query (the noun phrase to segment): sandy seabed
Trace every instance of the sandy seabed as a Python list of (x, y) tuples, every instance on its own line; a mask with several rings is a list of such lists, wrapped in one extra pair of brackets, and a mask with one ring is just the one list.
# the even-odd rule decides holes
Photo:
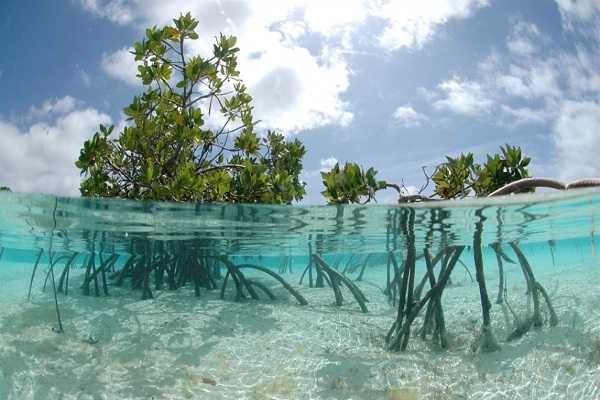
[[(487, 354), (473, 353), (481, 322), (478, 288), (462, 270), (457, 269), (443, 299), (450, 349), (443, 351), (416, 336), (411, 338), (408, 351), (392, 354), (385, 349), (384, 339), (396, 312), (382, 292), (385, 268), (371, 268), (358, 284), (369, 300), (369, 313), (363, 314), (348, 292), (344, 292), (345, 302), (342, 307), (335, 307), (331, 288), (298, 287), (299, 274), (283, 274), (284, 278), (295, 286), (310, 303), (303, 307), (274, 281), (266, 277), (263, 282), (273, 288), (278, 300), (234, 302), (231, 290), (224, 301), (217, 292), (202, 291), (201, 298), (195, 298), (192, 291), (158, 292), (153, 300), (139, 301), (139, 293), (113, 288), (109, 297), (82, 296), (75, 282), (68, 296), (59, 296), (65, 333), (55, 334), (56, 319), (52, 294), (36, 289), (31, 303), (24, 300), (25, 292), (16, 301), (0, 300), (0, 400), (54, 399), (355, 399), (600, 399), (600, 268), (588, 263), (559, 271), (553, 270), (536, 276), (550, 294), (559, 317), (559, 326), (532, 330), (522, 338), (511, 342), (505, 340), (512, 328), (512, 319), (504, 306), (493, 304), (492, 311), (494, 331), (502, 350)], [(507, 268), (509, 305), (523, 317), (527, 314), (525, 286), (519, 271)], [(490, 268), (488, 287), (492, 301), (496, 296), (496, 271)]]

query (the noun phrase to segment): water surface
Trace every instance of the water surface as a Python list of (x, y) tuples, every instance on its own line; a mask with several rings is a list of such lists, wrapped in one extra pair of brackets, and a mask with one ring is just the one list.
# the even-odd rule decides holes
[[(600, 199), (597, 189), (540, 195), (414, 205), (322, 206), (292, 206), (159, 203), (0, 193), (0, 398), (16, 399), (281, 398), (383, 398), (394, 393), (426, 399), (598, 398), (600, 394), (600, 269), (596, 252)], [(389, 352), (384, 339), (398, 312), (389, 290), (395, 285), (390, 253), (401, 265), (412, 242), (417, 253), (416, 281), (426, 276), (424, 249), (434, 254), (465, 246), (443, 297), (449, 347), (442, 350), (431, 337), (420, 338), (418, 318), (406, 352)], [(559, 323), (551, 327), (549, 309), (542, 307), (542, 325), (513, 340), (508, 340), (515, 327), (533, 313), (532, 298), (511, 244), (519, 246), (551, 300)], [(486, 354), (475, 349), (481, 325), (480, 291), (475, 277), (473, 239), (480, 234), (486, 284), (492, 304), (492, 326), (501, 350)], [(364, 292), (366, 313), (346, 287), (342, 287), (343, 304), (336, 304), (335, 294), (326, 281), (317, 288), (317, 268), (306, 269), (313, 253)], [(244, 276), (253, 283), (257, 299), (244, 287), (240, 296), (233, 279), (222, 289), (229, 268), (221, 259), (235, 266), (251, 264), (266, 267), (286, 282), (308, 304), (304, 304), (270, 275), (255, 269), (243, 269)], [(507, 259), (503, 264), (503, 290), (500, 286), (498, 262), (491, 245), (498, 245)], [(58, 310), (64, 332), (59, 333)]]

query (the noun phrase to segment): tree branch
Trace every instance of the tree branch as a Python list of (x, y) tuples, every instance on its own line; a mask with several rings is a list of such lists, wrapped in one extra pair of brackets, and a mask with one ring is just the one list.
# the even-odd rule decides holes
[(228, 169), (241, 169), (245, 168), (245, 166), (240, 164), (222, 164), (224, 165), (220, 165), (209, 167), (202, 169), (197, 169), (197, 173), (201, 174), (213, 171), (213, 170)]

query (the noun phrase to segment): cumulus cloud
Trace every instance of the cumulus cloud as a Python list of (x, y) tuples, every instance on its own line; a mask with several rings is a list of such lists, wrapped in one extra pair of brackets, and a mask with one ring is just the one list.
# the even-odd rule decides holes
[(600, 171), (600, 159), (597, 152), (600, 147), (600, 135), (598, 130), (600, 126), (600, 104), (596, 101), (565, 101), (562, 105), (560, 112), (553, 129), (554, 134), (553, 139), (556, 148), (558, 159), (557, 171), (562, 179), (571, 179), (584, 177), (597, 176)]
[(522, 56), (530, 56), (540, 51), (538, 43), (543, 37), (542, 33), (535, 24), (519, 20), (513, 25), (512, 30), (507, 39), (507, 48), (513, 53)]
[[(497, 124), (508, 126), (523, 124), (535, 124), (548, 127), (551, 153), (542, 169), (553, 172), (565, 180), (587, 176), (596, 176), (600, 174), (600, 160), (597, 156), (597, 150), (600, 146), (600, 135), (598, 129), (600, 125), (600, 73), (597, 67), (600, 63), (600, 36), (584, 45), (575, 43), (574, 48), (548, 49), (549, 41), (543, 32), (535, 25), (518, 20), (506, 39), (506, 53), (493, 52), (480, 63), (477, 73), (472, 77), (453, 77), (440, 83), (434, 90), (419, 87), (418, 94), (439, 110), (445, 110), (474, 117), (493, 112)], [(600, 6), (598, 2), (559, 2), (562, 12), (580, 20), (590, 21), (597, 17)]]
[(600, 3), (596, 0), (555, 0), (561, 13), (563, 20), (568, 28), (572, 28), (573, 20), (574, 19), (582, 21), (588, 21), (600, 17)]
[(494, 103), (487, 95), (484, 89), (478, 82), (465, 80), (455, 77), (451, 79), (440, 83), (438, 87), (442, 97), (434, 102), (434, 107), (441, 109), (446, 109), (457, 113), (471, 116), (478, 115), (489, 112)]
[[(500, 55), (496, 50), (480, 62), (475, 76), (469, 78), (456, 76), (441, 82), (435, 89), (418, 88), (419, 95), (439, 110), (449, 111), (471, 117), (479, 117), (495, 112), (497, 116), (494, 120), (501, 126), (515, 126), (521, 124), (541, 124), (550, 122), (565, 94), (565, 90), (561, 86), (564, 79), (564, 66), (570, 63), (555, 56), (545, 56), (545, 51), (549, 41), (543, 32), (534, 24), (520, 20), (514, 20), (512, 28), (506, 38), (506, 54)], [(572, 63), (573, 67), (573, 78), (582, 76), (575, 66), (579, 63)], [(590, 80), (594, 80), (594, 68), (585, 68)], [(582, 82), (580, 77), (580, 85), (590, 85), (588, 81)]]
[(320, 171), (330, 171), (338, 162), (338, 161), (335, 157), (331, 156), (323, 160), (322, 158), (320, 161)]
[[(496, 88), (510, 97), (501, 100), (508, 102), (512, 96), (521, 104), (537, 105), (537, 107), (522, 106), (514, 107), (504, 104), (501, 108), (502, 112), (519, 123), (548, 124), (550, 132), (549, 139), (553, 148), (554, 155), (544, 169), (554, 173), (565, 180), (589, 176), (597, 176), (600, 172), (600, 163), (595, 150), (600, 146), (600, 136), (597, 131), (600, 124), (600, 105), (597, 100), (600, 96), (600, 73), (597, 68), (600, 58), (599, 35), (586, 46), (576, 44), (573, 49), (564, 49), (548, 51), (539, 50), (548, 43), (544, 34), (530, 24), (519, 23), (508, 40), (508, 47), (512, 54), (504, 63), (497, 60), (495, 76)], [(593, 21), (600, 22), (600, 3), (596, 1), (570, 1), (557, 0), (563, 19), (563, 26), (568, 30), (575, 30), (585, 33), (598, 29)], [(515, 33), (528, 38), (530, 45), (511, 45), (510, 40), (515, 38)], [(532, 52), (536, 52), (535, 57), (530, 57)]]
[(103, 53), (101, 61), (101, 69), (110, 76), (127, 84), (134, 86), (140, 85), (141, 82), (137, 76), (137, 64), (134, 57), (130, 52), (133, 49), (125, 47), (110, 54)]
[(130, 9), (126, 6), (126, 1), (120, 0), (100, 1), (102, 0), (79, 0), (80, 3), (85, 10), (101, 17), (105, 17), (118, 24), (125, 24), (130, 22), (134, 19)]
[[(332, 35), (343, 30), (341, 26), (350, 21), (356, 21), (364, 17), (355, 6), (342, 7), (343, 11), (336, 14), (334, 18), (324, 18), (313, 2), (250, 2), (235, 0), (211, 1), (95, 1), (95, 6), (86, 5), (87, 10), (103, 16), (98, 10), (101, 3), (124, 9), (120, 14), (130, 16), (127, 21), (141, 27), (149, 25), (169, 23), (172, 17), (189, 10), (200, 22), (198, 29), (202, 38), (212, 38), (220, 32), (238, 35), (240, 49), (239, 66), (244, 80), (254, 98), (255, 118), (261, 121), (261, 128), (279, 128), (291, 132), (331, 124), (346, 126), (352, 122), (353, 115), (342, 96), (349, 86), (349, 68), (340, 55), (340, 51), (327, 46), (311, 51), (297, 43), (306, 30), (316, 31), (325, 36)], [(127, 47), (110, 54), (104, 55), (101, 64), (104, 71), (111, 76), (131, 85), (138, 85), (137, 66)], [(187, 51), (207, 55), (212, 49), (211, 41), (203, 40), (191, 43)], [(303, 13), (301, 20), (296, 15), (297, 11)], [(329, 8), (335, 6), (327, 2)]]
[(575, 16), (582, 19), (588, 19), (596, 16), (600, 14), (600, 3), (596, 0), (556, 0), (557, 3), (561, 12), (567, 15)]
[(565, 31), (570, 32), (575, 32), (596, 40), (600, 40), (600, 3), (596, 0), (555, 0), (561, 15), (562, 24)]
[(77, 104), (77, 100), (70, 96), (66, 96), (62, 98), (49, 99), (43, 102), (41, 106), (31, 106), (29, 112), (29, 117), (32, 118), (48, 117), (48, 116), (65, 114), (70, 112), (76, 108)]
[(68, 96), (62, 99), (53, 99), (45, 102), (35, 110), (46, 110), (46, 115), (39, 115), (40, 119), (49, 119), (50, 122), (34, 122), (23, 129), (9, 122), (0, 120), (0, 134), (3, 144), (0, 148), (0, 184), (9, 186), (16, 191), (53, 193), (63, 195), (77, 195), (80, 180), (79, 172), (74, 165), (84, 141), (91, 137), (100, 124), (110, 124), (112, 118), (94, 109), (82, 107), (80, 102)]
[(414, 110), (412, 106), (399, 106), (394, 112), (392, 117), (394, 122), (394, 124), (409, 128), (410, 127), (415, 127), (420, 125), (424, 122), (428, 120), (427, 116), (418, 112)]
[(551, 118), (551, 114), (548, 109), (542, 108), (520, 107), (513, 107), (506, 105), (501, 105), (501, 109), (504, 114), (509, 117), (509, 119), (512, 123), (514, 125), (526, 123), (535, 123), (540, 124), (545, 123)]
[[(198, 29), (201, 37), (210, 38), (221, 32), (238, 36), (241, 50), (239, 64), (242, 76), (255, 100), (255, 117), (263, 122), (262, 126), (282, 129), (291, 132), (332, 124), (347, 126), (354, 120), (351, 105), (342, 98), (348, 88), (351, 71), (343, 55), (352, 51), (354, 36), (367, 17), (373, 17), (380, 21), (377, 43), (387, 49), (421, 46), (430, 39), (437, 28), (452, 18), (465, 18), (481, 7), (487, 5), (488, 0), (435, 0), (407, 3), (403, 2), (364, 0), (292, 0), (281, 2), (262, 0), (175, 0), (171, 1), (153, 0), (80, 0), (85, 10), (118, 23), (135, 25), (139, 28), (167, 23), (178, 13), (190, 11), (200, 22)], [(103, 57), (102, 68), (110, 75), (126, 83), (136, 84), (136, 66), (125, 48)], [(198, 41), (188, 49), (205, 55), (212, 49), (209, 41)], [(308, 48), (302, 39), (309, 33), (320, 38), (320, 46)]]
[(498, 87), (502, 89), (510, 95), (529, 99), (551, 97), (560, 97), (562, 92), (559, 86), (559, 74), (558, 67), (552, 60), (527, 62), (520, 65), (515, 64), (511, 64), (507, 72), (503, 74), (499, 74), (497, 78)]
[(348, 108), (348, 104), (340, 98), (349, 86), (349, 68), (340, 57), (330, 54), (321, 62), (306, 49), (298, 46), (273, 46), (271, 50), (266, 49), (259, 58), (247, 58), (240, 61), (240, 68), (255, 100), (255, 116), (262, 121), (264, 126), (279, 128), (289, 131), (297, 131), (330, 124), (348, 126), (353, 118), (353, 113)]
[(383, 18), (385, 27), (379, 37), (380, 44), (385, 48), (393, 50), (403, 47), (420, 47), (431, 38), (438, 27), (453, 18), (465, 18), (469, 16), (476, 10), (489, 4), (488, 0), (430, 0), (426, 1), (385, 1), (375, 2), (371, 11), (373, 15)]
[(600, 69), (597, 68), (600, 63), (600, 46), (589, 49), (577, 46), (575, 53), (561, 55), (559, 59), (561, 65), (565, 68), (569, 87), (571, 92), (585, 95), (592, 94), (596, 94), (600, 93)]

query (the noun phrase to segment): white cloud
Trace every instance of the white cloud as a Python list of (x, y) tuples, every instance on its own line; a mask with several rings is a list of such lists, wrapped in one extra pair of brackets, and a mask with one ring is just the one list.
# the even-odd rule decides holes
[(578, 47), (574, 54), (563, 54), (560, 58), (561, 65), (565, 68), (570, 91), (579, 94), (600, 93), (600, 71), (597, 66), (600, 65), (600, 47), (596, 46), (595, 48), (589, 49)]
[(416, 90), (417, 95), (421, 97), (423, 99), (430, 103), (432, 103), (439, 97), (437, 93), (435, 91), (428, 89), (424, 87), (418, 87)]
[[(348, 126), (354, 118), (350, 105), (341, 98), (348, 88), (351, 71), (342, 55), (352, 52), (353, 38), (359, 34), (358, 29), (368, 17), (376, 17), (381, 23), (378, 43), (388, 49), (419, 46), (431, 38), (435, 30), (450, 19), (468, 17), (475, 10), (488, 4), (488, 0), (433, 0), (418, 2), (405, 2), (366, 0), (292, 0), (286, 1), (250, 0), (79, 0), (86, 11), (122, 24), (128, 23), (140, 28), (168, 23), (182, 12), (190, 11), (200, 22), (198, 28), (201, 38), (211, 38), (220, 32), (238, 35), (240, 48), (239, 63), (243, 78), (255, 100), (255, 117), (263, 122), (263, 127), (275, 127), (291, 132), (332, 124)], [(137, 84), (136, 66), (126, 49), (102, 57), (102, 67), (109, 75), (129, 84)], [(189, 50), (206, 55), (213, 45), (207, 39), (196, 42)], [(308, 32), (319, 36), (319, 48), (308, 49), (302, 41)]]
[[(561, 85), (563, 81), (561, 66), (569, 64), (554, 57), (545, 57), (541, 56), (549, 41), (536, 25), (518, 19), (506, 39), (508, 52), (502, 55), (494, 51), (479, 63), (477, 75), (473, 78), (463, 78), (455, 76), (439, 84), (435, 91), (419, 87), (418, 94), (439, 110), (449, 110), (457, 113), (475, 117), (496, 112), (499, 118), (495, 119), (498, 124), (512, 126), (525, 123), (538, 124), (551, 122), (556, 111), (565, 94)], [(581, 76), (574, 72), (573, 76)]]
[(62, 98), (48, 99), (39, 107), (31, 106), (29, 112), (29, 118), (37, 118), (48, 117), (54, 115), (60, 115), (68, 113), (75, 109), (77, 105), (77, 100), (70, 96), (66, 96)]
[[(548, 136), (554, 156), (549, 155), (549, 161), (542, 161), (542, 169), (558, 175), (561, 179), (570, 179), (600, 175), (600, 163), (597, 156), (597, 150), (600, 146), (600, 135), (598, 129), (600, 125), (600, 73), (597, 67), (600, 63), (599, 35), (584, 46), (575, 42), (575, 49), (548, 49), (549, 40), (536, 26), (519, 21), (507, 39), (508, 54), (504, 57), (493, 55), (480, 65), (481, 83), (489, 93), (494, 93), (502, 117), (501, 122), (510, 121), (509, 125), (524, 124), (547, 124), (550, 131)], [(600, 1), (564, 1), (558, 0), (566, 29), (585, 30), (588, 34), (594, 21), (600, 21)], [(527, 43), (518, 41), (525, 38)]]
[(456, 77), (443, 82), (438, 85), (439, 90), (443, 97), (433, 103), (435, 108), (442, 109), (446, 109), (457, 113), (471, 116), (480, 115), (489, 112), (494, 104), (493, 100), (488, 97), (484, 89), (479, 83), (472, 81), (462, 80)]
[(82, 69), (79, 69), (77, 73), (84, 87), (89, 88), (91, 87), (92, 81), (90, 76), (87, 72)]
[(527, 123), (535, 123), (539, 124), (544, 123), (550, 121), (552, 116), (548, 109), (544, 108), (540, 108), (520, 107), (514, 108), (510, 106), (506, 105), (501, 105), (501, 110), (508, 118), (510, 122), (510, 125), (515, 125)]
[(137, 64), (134, 57), (130, 52), (132, 48), (122, 48), (111, 54), (102, 54), (101, 66), (102, 70), (112, 77), (133, 86), (141, 85), (141, 82), (137, 76)]
[(411, 127), (415, 127), (420, 125), (424, 122), (428, 120), (428, 117), (425, 115), (415, 111), (411, 106), (399, 106), (394, 112), (392, 117), (395, 124), (403, 126), (408, 128)]
[[(230, 0), (218, 2), (207, 1), (203, 2), (144, 2), (142, 6), (134, 2), (128, 3), (129, 11), (142, 24), (160, 24), (168, 22), (172, 16), (178, 15), (181, 11), (190, 9), (200, 21), (199, 29), (202, 38), (212, 38), (220, 32), (237, 34), (242, 51), (239, 56), (239, 67), (250, 93), (254, 98), (255, 118), (261, 120), (261, 127), (279, 128), (291, 132), (331, 124), (348, 125), (354, 117), (340, 96), (349, 86), (349, 69), (337, 52), (324, 47), (317, 56), (295, 43), (295, 39), (302, 34), (303, 25), (282, 25), (281, 31), (274, 28), (274, 24), (287, 21), (288, 15), (293, 10), (276, 3), (267, 9), (264, 3), (248, 3)], [(102, 67), (110, 76), (132, 85), (138, 84), (137, 65), (126, 47), (112, 54), (103, 56)], [(310, 6), (305, 10), (309, 18), (305, 21), (309, 28), (331, 30), (335, 24), (324, 25)], [(212, 44), (204, 40), (191, 43), (189, 51), (206, 55), (212, 48)]]
[(39, 122), (33, 123), (24, 130), (11, 123), (0, 120), (0, 135), (2, 142), (0, 149), (0, 184), (7, 185), (16, 191), (53, 193), (63, 195), (77, 195), (80, 180), (79, 172), (74, 165), (84, 141), (93, 135), (99, 124), (110, 124), (110, 117), (92, 108), (81, 108), (76, 100), (68, 96), (63, 99), (46, 101), (38, 110), (48, 109), (52, 119), (51, 123)]
[(323, 160), (322, 158), (320, 161), (320, 171), (330, 171), (338, 162), (338, 161), (335, 157), (331, 156)]
[(555, 0), (558, 6), (561, 16), (563, 28), (567, 31), (574, 31), (595, 39), (600, 41), (600, 2), (597, 0)]
[(419, 193), (419, 189), (415, 186), (408, 185), (410, 186), (405, 186), (401, 187), (401, 192), (403, 196), (414, 195), (420, 194)]
[(379, 1), (373, 3), (372, 14), (383, 19), (385, 27), (379, 38), (381, 46), (387, 49), (394, 50), (403, 47), (420, 47), (431, 38), (438, 27), (454, 18), (465, 18), (471, 15), (477, 9), (488, 5), (488, 0), (423, 0), (419, 1)]
[(511, 64), (508, 71), (503, 74), (499, 74), (497, 78), (497, 86), (513, 96), (528, 99), (551, 97), (560, 97), (562, 92), (559, 86), (559, 68), (552, 60), (529, 62), (525, 62), (521, 61), (520, 65), (516, 64)]
[(577, 18), (583, 20), (588, 20), (600, 16), (600, 3), (596, 0), (555, 0), (564, 19), (565, 18)]
[(304, 11), (303, 18), (311, 31), (320, 33), (329, 36), (339, 33), (345, 29), (351, 24), (355, 25), (364, 21), (368, 15), (368, 0), (330, 0), (324, 1), (304, 0), (290, 2), (297, 8), (302, 8)]
[(514, 54), (522, 56), (530, 56), (536, 53), (540, 50), (538, 43), (543, 37), (538, 27), (534, 24), (518, 20), (513, 26), (512, 30), (507, 39), (507, 47)]
[(557, 171), (562, 179), (573, 179), (600, 175), (600, 159), (597, 152), (600, 147), (600, 136), (599, 132), (600, 122), (600, 103), (593, 101), (565, 101), (561, 107), (559, 116), (554, 125), (553, 134), (553, 141), (555, 145), (558, 158)]
[[(447, 110), (472, 117), (495, 114), (494, 122), (498, 125), (512, 127), (522, 124), (543, 124), (550, 123), (554, 120), (560, 105), (566, 94), (564, 88), (564, 66), (572, 64), (573, 80), (578, 79), (579, 85), (589, 87), (596, 70), (592, 67), (584, 69), (587, 74), (582, 73), (581, 68), (576, 68), (572, 58), (562, 60), (554, 55), (544, 57), (549, 40), (536, 25), (522, 20), (514, 20), (511, 32), (506, 36), (507, 52), (503, 54), (494, 50), (479, 63), (475, 76), (467, 78), (455, 76), (440, 83), (435, 90), (420, 88), (416, 91), (422, 98), (439, 110)], [(595, 62), (589, 61), (587, 65), (592, 66)]]
[(79, 0), (79, 1), (84, 9), (96, 15), (110, 19), (113, 22), (120, 24), (125, 24), (130, 22), (134, 19), (131, 11), (124, 0), (110, 0), (106, 1), (100, 0)]
[[(493, 122), (501, 126), (513, 126), (521, 124), (536, 124), (549, 131), (545, 135), (549, 143), (548, 160), (538, 160), (537, 169), (547, 171), (566, 179), (600, 175), (600, 159), (597, 154), (600, 143), (600, 52), (600, 35), (581, 41), (575, 41), (573, 47), (550, 47), (553, 43), (536, 25), (522, 21), (516, 21), (506, 40), (506, 51), (495, 50), (478, 64), (478, 68), (473, 76), (454, 76), (441, 82), (434, 89), (418, 88), (417, 95), (439, 110), (447, 110), (474, 117), (494, 115)], [(600, 22), (600, 1), (558, 2), (563, 4), (562, 13), (568, 13), (571, 19), (584, 20), (584, 25), (588, 28), (596, 21)], [(596, 29), (600, 30), (600, 24), (596, 24)]]
[(349, 86), (349, 71), (345, 61), (333, 54), (326, 55), (321, 62), (306, 49), (298, 46), (288, 47), (274, 42), (270, 50), (265, 48), (259, 58), (247, 58), (240, 60), (240, 69), (252, 95), (255, 100), (255, 116), (263, 122), (263, 126), (280, 128), (286, 131), (297, 131), (330, 124), (349, 125), (354, 117), (348, 109), (348, 104), (341, 99), (341, 95)]

